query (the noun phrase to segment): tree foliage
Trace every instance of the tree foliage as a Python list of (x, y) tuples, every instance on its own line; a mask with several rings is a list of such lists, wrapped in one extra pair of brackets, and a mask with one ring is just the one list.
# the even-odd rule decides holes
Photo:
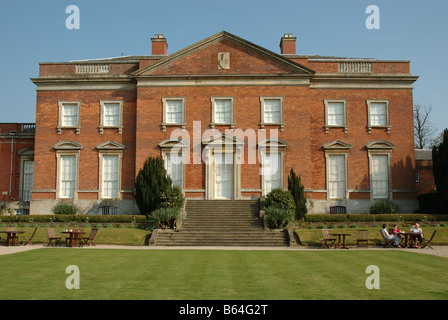
[(295, 219), (298, 220), (303, 218), (308, 211), (307, 206), (307, 199), (306, 199), (304, 187), (301, 182), (301, 177), (296, 175), (292, 167), (290, 171), (290, 175), (288, 178), (288, 189), (292, 195), (294, 199), (295, 207)]
[(142, 169), (139, 172), (136, 178), (135, 187), (136, 191), (134, 196), (141, 214), (149, 215), (152, 212), (160, 208), (162, 203), (162, 194), (166, 194), (170, 189), (172, 184), (172, 180), (168, 175), (165, 169), (163, 159), (160, 157), (149, 157), (145, 162)]
[(432, 153), (433, 163), (433, 173), (437, 191), (440, 195), (444, 204), (448, 204), (448, 129), (443, 130), (443, 138), (442, 142), (438, 145), (433, 147)]

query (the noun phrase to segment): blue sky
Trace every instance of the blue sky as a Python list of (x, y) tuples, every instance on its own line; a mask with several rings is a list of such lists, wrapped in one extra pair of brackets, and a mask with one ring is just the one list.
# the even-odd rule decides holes
[[(411, 61), (411, 73), (420, 77), (414, 85), (414, 103), (433, 106), (431, 121), (438, 131), (448, 127), (448, 102), (446, 98), (448, 66), (448, 0), (317, 0), (313, 1), (291, 0), (95, 0), (82, 1), (46, 0), (35, 1), (13, 0), (0, 0), (0, 122), (35, 122), (36, 87), (29, 79), (38, 76), (39, 62), (58, 62), (125, 55), (149, 55), (151, 50), (150, 39), (155, 34), (164, 34), (168, 41), (168, 54), (172, 53), (218, 32), (224, 30), (278, 53), (280, 38), (285, 33), (293, 33), (297, 38), (297, 53), (322, 55)], [(77, 5), (80, 11), (80, 30), (68, 30), (64, 24), (68, 16), (65, 8), (70, 5)], [(366, 29), (365, 22), (369, 15), (365, 12), (368, 5), (377, 5), (380, 10), (380, 30)]]

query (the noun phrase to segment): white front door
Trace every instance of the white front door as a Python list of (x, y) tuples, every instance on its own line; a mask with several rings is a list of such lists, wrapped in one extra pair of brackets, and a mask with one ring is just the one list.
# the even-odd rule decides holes
[(215, 156), (215, 199), (233, 199), (233, 153), (216, 153)]

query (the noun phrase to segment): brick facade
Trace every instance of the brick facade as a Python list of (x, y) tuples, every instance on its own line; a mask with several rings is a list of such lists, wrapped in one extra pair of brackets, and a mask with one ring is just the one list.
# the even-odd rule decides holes
[[(412, 84), (418, 79), (409, 73), (409, 61), (379, 61), (375, 59), (355, 59), (297, 55), (295, 51), (295, 38), (287, 34), (280, 41), (281, 54), (274, 53), (229, 33), (221, 32), (177, 52), (167, 55), (167, 40), (161, 35), (153, 37), (153, 55), (61, 63), (41, 63), (39, 77), (32, 79), (37, 87), (34, 187), (31, 204), (31, 214), (51, 213), (52, 206), (61, 200), (61, 156), (68, 154), (76, 156), (76, 185), (73, 196), (63, 200), (74, 202), (86, 213), (99, 213), (103, 205), (115, 205), (121, 214), (138, 212), (132, 196), (135, 177), (148, 156), (162, 156), (172, 147), (169, 142), (181, 140), (185, 144), (184, 155), (189, 158), (182, 170), (182, 186), (187, 198), (214, 199), (218, 193), (217, 167), (204, 163), (204, 158), (217, 156), (217, 151), (212, 151), (216, 141), (230, 141), (233, 157), (242, 163), (232, 165), (231, 198), (257, 198), (265, 194), (265, 178), (260, 175), (260, 154), (272, 152), (263, 143), (280, 142), (281, 166), (280, 185), (286, 189), (290, 168), (300, 175), (310, 200), (310, 213), (328, 213), (332, 205), (344, 205), (349, 213), (364, 212), (375, 201), (372, 179), (373, 158), (378, 155), (387, 156), (386, 198), (396, 201), (404, 211), (413, 212), (417, 205), (414, 165)], [(109, 154), (117, 155), (119, 160), (118, 192), (116, 197), (104, 199), (102, 159)], [(329, 188), (329, 161), (339, 155), (345, 156), (338, 186), (342, 196), (331, 198)], [(104, 117), (102, 104), (106, 101), (121, 102), (120, 125), (111, 128), (100, 126)], [(336, 126), (326, 126), (326, 102), (344, 101), (344, 124)], [(231, 123), (220, 124), (213, 120), (213, 101), (220, 98), (232, 102)], [(65, 103), (77, 104), (79, 121), (75, 126), (61, 126), (61, 106)], [(167, 123), (166, 99), (182, 101), (182, 120), (175, 124)], [(369, 126), (369, 102), (385, 105), (384, 126)], [(279, 120), (272, 124), (263, 120), (265, 98), (280, 103)], [(253, 154), (257, 155), (255, 163), (248, 158)], [(251, 144), (252, 137), (257, 143)]]

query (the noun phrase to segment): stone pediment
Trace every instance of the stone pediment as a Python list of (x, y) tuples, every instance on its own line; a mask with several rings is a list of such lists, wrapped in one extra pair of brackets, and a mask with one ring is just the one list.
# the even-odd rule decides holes
[(271, 139), (269, 138), (259, 142), (258, 147), (260, 148), (264, 148), (269, 149), (274, 148), (283, 149), (287, 147), (288, 146), (288, 142), (287, 144), (286, 141), (279, 139)]
[(167, 139), (159, 143), (159, 147), (162, 148), (175, 148), (173, 147), (180, 148), (187, 148), (188, 146), (188, 144), (181, 140), (175, 139), (176, 140), (171, 139)]
[(83, 147), (80, 143), (73, 141), (61, 141), (57, 143), (56, 143), (53, 148), (56, 150), (79, 150), (83, 149)]
[(245, 144), (244, 140), (241, 139), (235, 136), (231, 136), (227, 134), (223, 133), (219, 133), (219, 134), (212, 136), (209, 137), (202, 140), (202, 144), (210, 146), (220, 146), (233, 145), (237, 145), (241, 146)]
[(327, 150), (329, 149), (332, 150), (347, 150), (352, 148), (353, 147), (349, 144), (339, 140), (335, 140), (333, 141), (323, 145), (322, 147)]
[(314, 75), (314, 71), (284, 57), (227, 32), (223, 31), (219, 33), (207, 38), (168, 56), (155, 63), (142, 68), (132, 74), (136, 77), (175, 77), (188, 76), (189, 79), (200, 76), (215, 77), (270, 75), (270, 76), (289, 75), (299, 76), (309, 78)]
[(376, 149), (389, 150), (395, 148), (395, 145), (392, 143), (386, 140), (377, 140), (367, 143), (365, 147), (368, 149)]
[(96, 149), (99, 150), (121, 150), (125, 149), (125, 146), (121, 144), (114, 141), (109, 140), (96, 146)]

